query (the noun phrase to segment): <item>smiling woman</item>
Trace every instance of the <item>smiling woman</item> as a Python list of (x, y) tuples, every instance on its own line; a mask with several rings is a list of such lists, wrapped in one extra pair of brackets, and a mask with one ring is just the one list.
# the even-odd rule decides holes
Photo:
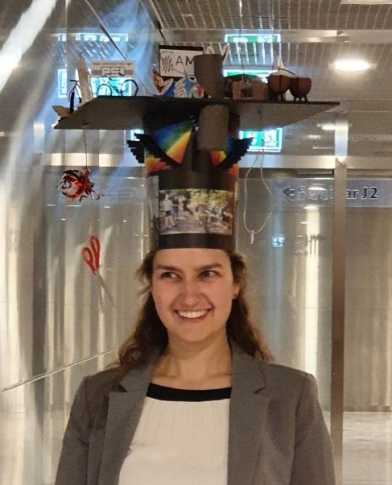
[[(145, 258), (138, 273), (144, 283), (142, 307), (133, 333), (120, 349), (118, 362), (110, 369), (87, 378), (83, 381), (76, 396), (65, 436), (56, 485), (335, 485), (331, 445), (318, 400), (315, 379), (307, 373), (271, 363), (271, 356), (257, 327), (250, 320), (249, 307), (245, 297), (246, 266), (242, 257), (235, 252), (236, 190), (239, 160), (249, 147), (251, 139), (238, 139), (239, 119), (226, 104), (209, 100), (195, 119), (193, 113), (169, 112), (167, 107), (144, 117), (145, 134), (133, 148), (151, 153), (147, 182), (150, 217), (150, 242), (153, 249)], [(216, 67), (222, 64), (221, 55), (202, 54), (195, 57), (195, 73), (199, 71), (213, 93), (221, 93), (223, 78)]]
[(76, 395), (64, 439), (56, 485), (156, 485), (169, 485), (202, 483), (206, 485), (259, 485), (267, 483), (278, 485), (335, 485), (331, 445), (318, 400), (315, 378), (307, 373), (272, 363), (270, 354), (259, 332), (249, 319), (249, 308), (245, 297), (246, 266), (243, 258), (237, 253), (220, 249), (189, 247), (151, 251), (145, 258), (137, 274), (145, 286), (141, 293), (144, 298), (135, 330), (119, 350), (119, 360), (109, 369), (84, 379)]

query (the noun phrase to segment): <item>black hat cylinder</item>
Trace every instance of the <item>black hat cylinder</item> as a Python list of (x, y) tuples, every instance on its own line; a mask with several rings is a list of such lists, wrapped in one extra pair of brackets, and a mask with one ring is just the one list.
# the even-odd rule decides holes
[(198, 150), (225, 150), (227, 143), (229, 125), (229, 109), (227, 105), (212, 104), (204, 107), (201, 111), (199, 117), (199, 127), (197, 141), (197, 146)]

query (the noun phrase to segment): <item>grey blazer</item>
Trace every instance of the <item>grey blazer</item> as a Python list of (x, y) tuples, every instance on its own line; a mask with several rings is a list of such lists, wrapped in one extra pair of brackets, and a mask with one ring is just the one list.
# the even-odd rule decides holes
[[(229, 424), (228, 485), (334, 485), (335, 481), (330, 438), (324, 422), (317, 395), (317, 386), (314, 377), (304, 372), (286, 367), (257, 360), (245, 353), (232, 341), (232, 390), (230, 403)], [(110, 370), (85, 378), (77, 391), (66, 430), (55, 485), (117, 485), (121, 467), (133, 438), (142, 410), (144, 400), (152, 375), (154, 357), (147, 366), (129, 372), (120, 379), (118, 371)], [(159, 485), (159, 476), (157, 482), (149, 485)]]

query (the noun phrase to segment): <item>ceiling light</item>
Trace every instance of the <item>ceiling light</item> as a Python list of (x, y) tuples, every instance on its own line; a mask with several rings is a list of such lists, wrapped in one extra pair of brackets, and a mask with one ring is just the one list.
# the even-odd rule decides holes
[(327, 189), (323, 187), (317, 186), (311, 186), (307, 189), (314, 191), (326, 191)]
[(4, 55), (0, 55), (0, 69), (3, 70), (12, 70), (18, 66), (19, 62), (19, 56)]
[(335, 131), (336, 127), (335, 123), (323, 123), (316, 125), (319, 127), (324, 131)]
[(12, 73), (14, 68), (18, 65), (24, 53), (29, 49), (44, 26), (47, 20), (57, 5), (57, 0), (32, 0), (29, 6), (19, 18), (17, 23), (10, 32), (6, 40), (1, 47), (0, 56), (0, 91), (2, 90)]
[(308, 137), (308, 139), (313, 140), (317, 140), (321, 139), (321, 135), (314, 134), (310, 134), (306, 137)]
[(347, 58), (345, 59), (339, 59), (335, 61), (333, 65), (335, 70), (345, 72), (362, 72), (367, 70), (370, 68), (370, 64), (363, 59)]
[(304, 206), (304, 209), (307, 210), (317, 210), (318, 208), (318, 206), (316, 205), (308, 205)]

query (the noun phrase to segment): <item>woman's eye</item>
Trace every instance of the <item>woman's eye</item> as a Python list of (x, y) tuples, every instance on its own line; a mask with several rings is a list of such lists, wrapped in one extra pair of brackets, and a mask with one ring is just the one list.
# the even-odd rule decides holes
[(160, 276), (161, 279), (176, 279), (177, 277), (177, 275), (175, 273), (171, 272), (163, 272), (165, 273), (161, 273)]
[(206, 278), (207, 279), (212, 278), (219, 275), (218, 274), (216, 271), (211, 270), (207, 270), (203, 272), (202, 271), (201, 276), (202, 278)]

